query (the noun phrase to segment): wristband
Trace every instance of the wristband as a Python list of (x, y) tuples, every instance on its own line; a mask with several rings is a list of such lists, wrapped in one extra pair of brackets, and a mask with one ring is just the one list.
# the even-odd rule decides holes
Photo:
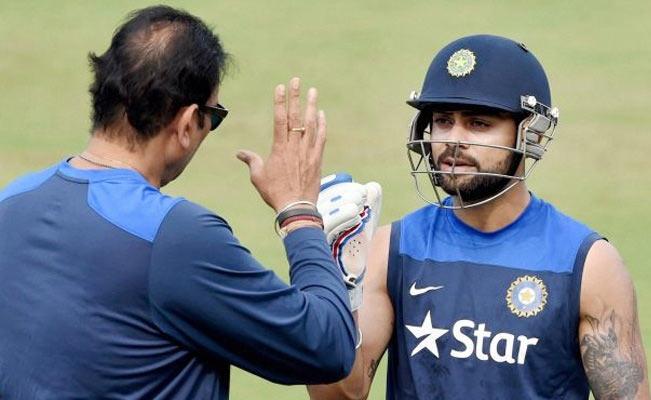
[(323, 229), (323, 221), (321, 216), (316, 209), (310, 208), (292, 208), (280, 212), (277, 216), (275, 221), (274, 228), (277, 234), (282, 238), (286, 237), (287, 232), (282, 230), (283, 227), (292, 222), (300, 220), (312, 221), (318, 223)]
[(300, 216), (310, 216), (318, 218), (322, 221), (322, 218), (319, 212), (314, 208), (290, 208), (292, 209), (282, 211), (277, 215), (275, 221), (277, 226), (282, 226), (285, 221), (286, 220), (291, 217)]
[(282, 229), (288, 225), (294, 222), (299, 221), (307, 221), (314, 222), (320, 225), (323, 230), (323, 222), (321, 218), (310, 215), (296, 215), (298, 216), (289, 217), (284, 220), (280, 225), (279, 223), (279, 228)]
[(316, 205), (312, 202), (305, 200), (300, 200), (298, 201), (292, 202), (283, 207), (280, 211), (278, 211), (277, 215), (279, 215), (283, 212), (288, 210), (298, 205), (306, 205), (311, 207), (312, 208), (317, 209)]

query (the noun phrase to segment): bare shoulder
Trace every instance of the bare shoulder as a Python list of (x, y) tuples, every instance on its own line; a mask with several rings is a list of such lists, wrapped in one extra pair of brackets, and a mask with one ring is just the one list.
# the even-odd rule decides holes
[(581, 301), (581, 315), (589, 314), (596, 309), (601, 308), (605, 303), (620, 302), (630, 296), (634, 296), (634, 289), (632, 281), (621, 256), (617, 250), (612, 244), (605, 240), (598, 240), (593, 245), (586, 258), (582, 280)]

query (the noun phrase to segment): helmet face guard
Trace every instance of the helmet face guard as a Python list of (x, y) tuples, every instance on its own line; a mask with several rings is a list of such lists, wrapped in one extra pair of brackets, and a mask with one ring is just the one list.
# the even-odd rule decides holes
[[(407, 152), (413, 178), (420, 197), (425, 201), (443, 208), (457, 209), (474, 207), (487, 203), (502, 195), (529, 177), (537, 163), (541, 160), (553, 138), (558, 120), (558, 109), (549, 107), (537, 102), (534, 96), (521, 96), (521, 108), (528, 116), (519, 123), (514, 147), (462, 141), (442, 140), (435, 140), (431, 138), (429, 129), (431, 125), (431, 113), (425, 109), (418, 112), (411, 122), (409, 138), (407, 145)], [(456, 164), (460, 154), (461, 145), (488, 148), (511, 153), (524, 163), (524, 173), (520, 175), (512, 175), (489, 172), (478, 172), (456, 171)], [(502, 189), (487, 198), (471, 201), (465, 201), (457, 185), (455, 197), (457, 203), (445, 202), (441, 192), (440, 183), (443, 176), (447, 176), (454, 182), (458, 177), (467, 175), (472, 176), (490, 176), (510, 180)], [(442, 171), (432, 154), (432, 148), (433, 144), (443, 144), (453, 148), (454, 152), (452, 168), (448, 171)]]
[[(545, 153), (553, 137), (558, 120), (558, 109), (551, 107), (551, 96), (548, 82), (543, 68), (535, 57), (524, 45), (505, 38), (489, 35), (475, 35), (459, 39), (449, 44), (436, 54), (428, 70), (420, 93), (413, 92), (407, 103), (419, 110), (412, 121), (407, 145), (408, 157), (418, 193), (426, 201), (442, 207), (456, 209), (477, 206), (493, 200), (525, 180)], [(429, 129), (432, 123), (431, 110), (439, 107), (451, 110), (462, 110), (468, 108), (481, 108), (510, 114), (525, 117), (518, 125), (513, 147), (467, 142), (432, 139)], [(516, 174), (517, 165), (507, 173), (469, 172), (456, 169), (456, 164), (461, 155), (460, 147), (477, 146), (507, 153), (512, 161), (524, 162), (524, 173)], [(481, 198), (464, 199), (461, 191), (455, 181), (465, 175), (499, 177), (503, 187), (495, 186), (495, 192)], [(432, 146), (443, 144), (453, 149), (452, 169), (446, 171), (442, 170), (432, 155)], [(454, 203), (443, 199), (440, 192), (442, 179), (452, 181), (457, 193), (447, 187), (455, 199)]]

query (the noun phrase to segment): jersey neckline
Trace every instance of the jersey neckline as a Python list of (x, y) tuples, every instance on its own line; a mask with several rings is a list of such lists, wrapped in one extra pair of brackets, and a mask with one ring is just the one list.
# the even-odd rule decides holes
[[(492, 232), (487, 232), (481, 231), (469, 225), (463, 221), (450, 209), (443, 209), (446, 221), (455, 232), (466, 238), (472, 239), (472, 245), (495, 245), (516, 234), (522, 229), (522, 227), (527, 225), (544, 203), (532, 193), (529, 191), (530, 197), (529, 203), (516, 219), (504, 227)], [(445, 200), (448, 201), (450, 197)]]
[(57, 169), (57, 171), (65, 176), (70, 178), (92, 182), (95, 182), (111, 180), (124, 180), (141, 183), (153, 187), (140, 173), (132, 169), (120, 168), (108, 168), (86, 169), (82, 169), (72, 166), (69, 162), (72, 158), (72, 157), (62, 160)]

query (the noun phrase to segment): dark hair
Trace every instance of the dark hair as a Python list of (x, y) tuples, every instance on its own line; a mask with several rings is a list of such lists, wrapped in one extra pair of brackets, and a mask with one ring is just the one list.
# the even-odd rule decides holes
[(165, 6), (154, 6), (132, 12), (127, 21), (116, 30), (108, 50), (100, 56), (90, 53), (89, 58), (94, 75), (94, 81), (90, 88), (93, 109), (92, 116), (93, 130), (106, 128), (126, 115), (129, 123), (137, 132), (136, 141), (146, 141), (170, 123), (181, 107), (193, 104), (204, 105), (222, 80), (228, 55), (222, 48), (219, 38), (198, 18), (184, 11)]

